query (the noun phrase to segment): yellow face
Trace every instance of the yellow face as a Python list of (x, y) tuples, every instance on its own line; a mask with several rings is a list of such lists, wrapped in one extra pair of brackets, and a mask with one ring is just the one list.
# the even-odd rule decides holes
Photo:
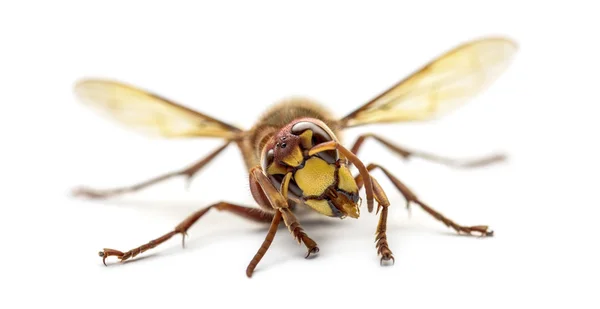
[(340, 157), (337, 151), (328, 151), (319, 153), (308, 157), (308, 150), (319, 143), (335, 140), (335, 136), (328, 127), (320, 121), (312, 119), (304, 119), (289, 125), (283, 129), (274, 137), (274, 141), (265, 148), (262, 159), (263, 169), (277, 188), (281, 187), (281, 182), (286, 174), (292, 173), (289, 185), (288, 197), (301, 202), (305, 205), (326, 216), (343, 218), (347, 217), (358, 218), (360, 214), (358, 203), (359, 199), (358, 188), (354, 178), (348, 168), (346, 159)]
[(353, 197), (358, 197), (358, 188), (353, 178), (345, 164), (338, 167), (334, 164), (329, 163), (321, 158), (315, 156), (306, 160), (304, 167), (295, 172), (293, 178), (303, 193), (307, 205), (321, 213), (330, 216), (340, 217), (349, 216), (353, 218), (358, 218), (359, 212), (356, 202)]

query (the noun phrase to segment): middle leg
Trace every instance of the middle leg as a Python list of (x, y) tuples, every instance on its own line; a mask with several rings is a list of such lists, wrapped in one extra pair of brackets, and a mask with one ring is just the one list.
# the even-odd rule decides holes
[(356, 154), (367, 138), (373, 138), (391, 151), (401, 156), (402, 158), (407, 159), (411, 157), (417, 157), (444, 165), (461, 168), (471, 168), (480, 167), (503, 161), (507, 158), (504, 154), (494, 154), (489, 156), (472, 159), (471, 160), (465, 159), (455, 159), (437, 155), (420, 151), (410, 150), (407, 149), (394, 144), (374, 134), (364, 134), (358, 138), (351, 149), (354, 154)]
[[(372, 171), (373, 169), (378, 168), (382, 171), (406, 199), (408, 208), (411, 202), (412, 202), (418, 205), (425, 211), (436, 219), (455, 230), (458, 234), (462, 233), (470, 235), (474, 233), (478, 233), (482, 236), (493, 236), (494, 232), (487, 225), (465, 226), (457, 224), (452, 220), (446, 217), (422, 201), (403, 183), (386, 169), (376, 164), (370, 164), (366, 167), (368, 171)], [(361, 183), (359, 183), (360, 179), (357, 182), (360, 188)]]
[(156, 184), (178, 176), (186, 176), (186, 186), (189, 187), (192, 177), (202, 169), (226, 148), (230, 144), (227, 142), (222, 146), (215, 150), (199, 161), (181, 170), (170, 172), (153, 178), (136, 184), (127, 186), (110, 189), (106, 189), (102, 190), (83, 187), (76, 188), (72, 190), (72, 195), (93, 199), (101, 199), (110, 198), (128, 193), (136, 192)]

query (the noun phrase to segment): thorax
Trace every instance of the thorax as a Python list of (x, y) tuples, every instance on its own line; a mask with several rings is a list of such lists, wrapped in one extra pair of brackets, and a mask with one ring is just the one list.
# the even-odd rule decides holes
[(264, 146), (279, 130), (287, 125), (295, 119), (307, 117), (319, 119), (325, 123), (340, 141), (340, 133), (337, 121), (333, 118), (331, 113), (321, 105), (311, 100), (303, 98), (291, 98), (282, 101), (269, 108), (259, 119), (252, 128), (246, 133), (242, 139), (237, 142), (243, 154), (245, 163), (247, 168), (250, 169), (260, 164), (261, 151)]

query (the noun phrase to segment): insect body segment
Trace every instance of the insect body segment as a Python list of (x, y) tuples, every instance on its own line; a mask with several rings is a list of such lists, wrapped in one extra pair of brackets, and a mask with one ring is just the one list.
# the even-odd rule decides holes
[(337, 150), (328, 150), (313, 154), (309, 154), (310, 149), (319, 144), (338, 140), (327, 126), (317, 119), (305, 118), (293, 122), (280, 130), (264, 148), (262, 158), (262, 168), (275, 186), (281, 185), (283, 177), (289, 173), (293, 174), (288, 186), (289, 190), (288, 198), (305, 205), (326, 216), (344, 218), (348, 216), (355, 218), (359, 217), (358, 201), (359, 201), (358, 187), (348, 168), (346, 159), (340, 156)]
[[(506, 69), (517, 49), (517, 44), (505, 38), (489, 37), (462, 44), (446, 52), (345, 116), (338, 118), (320, 104), (304, 98), (285, 99), (274, 105), (247, 130), (236, 127), (211, 116), (191, 109), (148, 91), (115, 81), (95, 79), (83, 80), (75, 85), (75, 93), (79, 100), (121, 124), (148, 134), (165, 138), (184, 138), (209, 137), (222, 139), (224, 144), (193, 164), (133, 185), (106, 190), (78, 188), (73, 194), (90, 198), (106, 198), (137, 191), (174, 177), (182, 176), (188, 179), (200, 172), (229, 145), (236, 144), (241, 153), (248, 173), (251, 193), (258, 207), (250, 207), (222, 201), (204, 207), (193, 213), (166, 234), (128, 251), (106, 248), (99, 253), (104, 262), (107, 257), (113, 256), (123, 261), (155, 248), (178, 234), (187, 235), (188, 229), (212, 209), (223, 211), (263, 224), (270, 223), (270, 228), (261, 246), (247, 268), (246, 273), (249, 278), (271, 244), (281, 222), (286, 225), (294, 239), (306, 247), (307, 257), (320, 251), (317, 243), (306, 234), (296, 214), (297, 206), (305, 206), (323, 215), (334, 218), (359, 218), (361, 199), (358, 192), (364, 188), (368, 212), (372, 213), (376, 201), (379, 218), (375, 238), (377, 252), (382, 262), (395, 260), (387, 240), (388, 210), (393, 206), (379, 182), (370, 173), (377, 168), (405, 199), (407, 208), (414, 204), (436, 219), (457, 232), (470, 235), (493, 236), (493, 231), (486, 225), (467, 226), (459, 224), (430, 207), (389, 170), (376, 163), (363, 164), (357, 153), (368, 137), (404, 158), (415, 157), (449, 166), (464, 168), (480, 167), (504, 160), (503, 154), (470, 160), (460, 160), (405, 148), (382, 137), (369, 133), (362, 134), (349, 149), (344, 146), (339, 138), (347, 128), (376, 124), (433, 120), (458, 108), (482, 91)], [(356, 167), (359, 175), (351, 175), (350, 166)]]

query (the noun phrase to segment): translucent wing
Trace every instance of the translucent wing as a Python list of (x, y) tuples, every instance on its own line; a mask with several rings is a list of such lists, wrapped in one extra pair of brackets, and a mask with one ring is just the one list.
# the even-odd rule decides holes
[(443, 115), (459, 107), (487, 87), (506, 69), (517, 49), (517, 45), (512, 41), (501, 38), (486, 38), (467, 43), (457, 47), (434, 60), (416, 72), (342, 119), (341, 124), (345, 127), (352, 127), (367, 124), (376, 123), (429, 120)]
[(83, 103), (106, 115), (121, 124), (145, 134), (167, 138), (190, 137), (218, 137), (229, 138), (241, 130), (228, 124), (175, 103), (159, 96), (123, 83), (106, 80), (89, 79), (81, 81), (75, 85), (75, 94)]

